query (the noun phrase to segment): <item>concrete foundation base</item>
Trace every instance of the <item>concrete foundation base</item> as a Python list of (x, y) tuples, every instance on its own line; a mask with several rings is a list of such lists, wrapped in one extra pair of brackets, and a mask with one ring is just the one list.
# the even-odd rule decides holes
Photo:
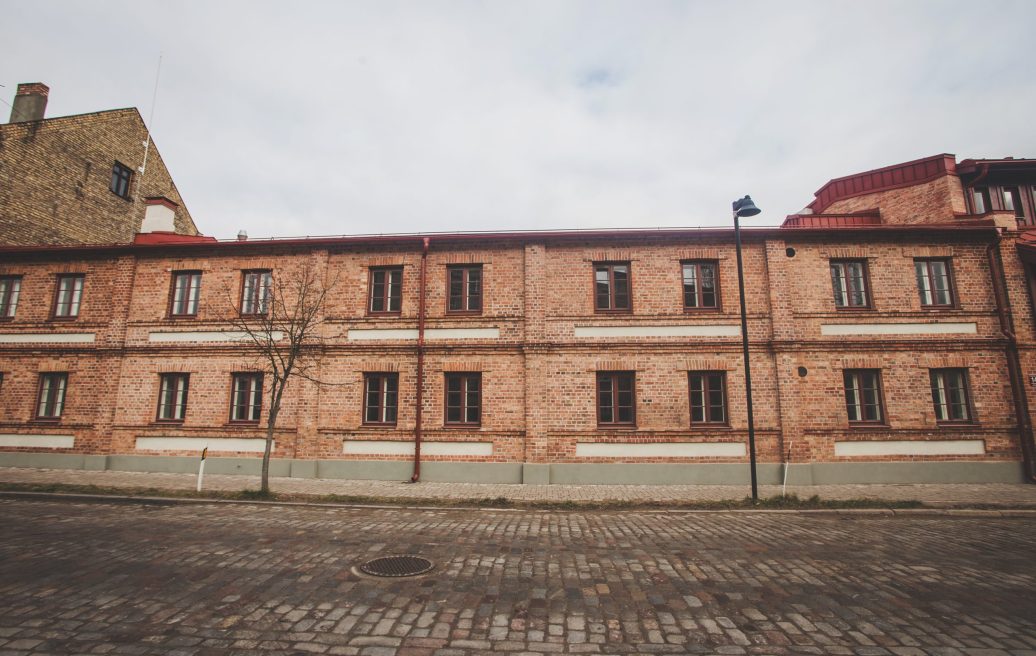
[[(523, 484), (728, 485), (749, 485), (750, 477), (748, 464), (647, 464), (641, 463), (573, 464), (426, 462), (421, 464), (421, 479), (425, 481)], [(957, 462), (881, 462), (792, 464), (788, 467), (788, 485), (926, 483), (1017, 483), (1023, 480), (1021, 462)], [(19, 467), (177, 473), (193, 473), (197, 471), (199, 459), (191, 457), (120, 455), (104, 456), (44, 453), (0, 452), (0, 466)], [(413, 463), (404, 461), (369, 461), (272, 459), (270, 466), (271, 476), (278, 477), (408, 481), (413, 473)], [(261, 458), (216, 458), (207, 459), (206, 474), (260, 475)], [(759, 485), (780, 485), (784, 476), (784, 465), (768, 463), (757, 465)]]

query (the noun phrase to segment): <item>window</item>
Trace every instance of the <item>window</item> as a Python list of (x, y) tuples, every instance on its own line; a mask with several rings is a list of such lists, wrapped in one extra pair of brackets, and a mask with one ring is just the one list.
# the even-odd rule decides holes
[(171, 297), (170, 316), (176, 317), (181, 316), (196, 316), (198, 311), (201, 276), (201, 271), (180, 271), (173, 273)]
[(844, 370), (843, 375), (846, 405), (849, 423), (884, 423), (884, 418), (880, 374), (880, 370), (872, 369), (861, 369), (859, 370)]
[(369, 302), (368, 311), (373, 314), (378, 313), (401, 313), (401, 300), (403, 267), (381, 267), (370, 269), (369, 284)]
[(618, 425), (635, 425), (635, 372), (597, 372), (597, 404), (598, 424), (603, 426)]
[(479, 425), (481, 416), (481, 373), (447, 373), (445, 377), (445, 423), (459, 425)]
[(1020, 219), (1024, 218), (1023, 208), (1018, 187), (1006, 187), (1002, 189), (1003, 197), (1003, 206), (1006, 211), (1013, 211), (1016, 218)]
[(398, 394), (398, 373), (368, 373), (364, 375), (365, 383), (364, 412), (363, 423), (368, 424), (395, 425), (397, 420)]
[(110, 187), (111, 191), (117, 195), (125, 199), (129, 199), (130, 195), (130, 184), (132, 176), (132, 169), (116, 161), (113, 166)]
[(967, 374), (965, 369), (931, 369), (930, 378), (935, 415), (938, 422), (972, 422)]
[(263, 378), (262, 373), (234, 373), (233, 377), (231, 407), (231, 421), (255, 423), (259, 422), (261, 413)]
[(631, 310), (630, 297), (630, 263), (595, 263), (594, 268), (595, 292), (595, 307), (597, 311), (627, 311)]
[(0, 276), (0, 320), (10, 320), (15, 317), (20, 290), (21, 280), (21, 276)]
[(949, 260), (943, 259), (916, 259), (915, 264), (915, 271), (922, 306), (937, 307), (948, 307), (954, 304), (952, 288), (951, 272)]
[(833, 260), (830, 264), (831, 275), (835, 306), (839, 308), (864, 308), (869, 307), (869, 300), (867, 288), (866, 261), (844, 261)]
[(449, 312), (464, 312), (477, 313), (482, 311), (482, 265), (473, 266), (451, 266), (447, 268), (448, 284), (448, 304), (447, 308)]
[(70, 319), (78, 317), (84, 284), (84, 276), (80, 274), (63, 274), (58, 276), (53, 317)]
[(977, 187), (972, 190), (972, 197), (974, 208), (974, 214), (983, 214), (991, 210), (991, 206), (988, 188), (982, 187)]
[(725, 425), (727, 421), (725, 382), (725, 372), (705, 371), (689, 372), (691, 424), (714, 424)]
[(241, 315), (263, 315), (267, 313), (272, 290), (272, 273), (268, 270), (254, 270), (243, 272)]
[(39, 379), (39, 391), (36, 415), (37, 419), (50, 420), (60, 420), (63, 411), (67, 384), (67, 373), (42, 373)]
[(161, 421), (181, 422), (185, 419), (189, 381), (189, 374), (181, 373), (160, 374), (160, 385), (156, 420)]
[(684, 305), (685, 309), (717, 309), (719, 305), (719, 296), (717, 278), (717, 264), (713, 262), (684, 262), (682, 266), (683, 289)]

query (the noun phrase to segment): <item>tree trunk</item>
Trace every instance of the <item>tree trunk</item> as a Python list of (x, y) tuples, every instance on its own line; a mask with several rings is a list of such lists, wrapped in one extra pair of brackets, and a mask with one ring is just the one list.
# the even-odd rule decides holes
[(268, 421), (265, 445), (261, 471), (261, 494), (265, 495), (269, 494), (269, 470), (272, 447), (276, 422), (279, 412), (280, 400), (280, 394), (276, 388), (271, 396), (271, 406)]

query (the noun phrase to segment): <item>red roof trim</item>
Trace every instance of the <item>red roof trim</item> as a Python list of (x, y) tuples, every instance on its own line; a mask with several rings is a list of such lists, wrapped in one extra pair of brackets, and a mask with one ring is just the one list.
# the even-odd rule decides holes
[(956, 175), (956, 165), (955, 154), (941, 154), (934, 156), (863, 172), (831, 180), (815, 193), (816, 198), (808, 205), (814, 212), (821, 213), (836, 201), (852, 197), (924, 183), (946, 175)]

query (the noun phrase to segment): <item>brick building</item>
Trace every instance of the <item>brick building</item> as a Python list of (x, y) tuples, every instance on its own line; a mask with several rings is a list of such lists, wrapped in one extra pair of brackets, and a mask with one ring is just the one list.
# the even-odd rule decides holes
[(136, 108), (119, 109), (55, 118), (43, 118), (50, 89), (41, 83), (19, 84), (8, 124), (0, 124), (0, 244), (74, 244), (131, 242), (140, 228), (146, 197), (164, 197), (177, 206), (173, 230), (179, 234), (197, 235), (196, 228), (155, 145), (151, 143), (146, 126)]
[[(324, 313), (317, 375), (331, 386), (296, 380), (290, 384), (276, 434), (274, 475), (407, 479), (413, 471), (415, 433), (420, 428), (424, 479), (544, 483), (727, 483), (748, 481), (747, 433), (734, 240), (729, 228), (394, 236), (217, 242), (203, 238), (144, 234), (131, 244), (0, 249), (0, 280), (19, 287), (17, 305), (0, 295), (0, 464), (191, 472), (204, 445), (210, 450), (210, 472), (256, 472), (269, 401), (268, 388), (228, 326), (226, 311), (261, 311), (264, 285), (309, 265), (334, 284)], [(971, 161), (942, 155), (830, 181), (804, 213), (788, 217), (781, 227), (743, 230), (750, 346), (760, 481), (798, 483), (922, 481), (1017, 481), (1032, 475), (1031, 375), (1036, 373), (1036, 329), (1029, 287), (1036, 246), (1023, 229), (1031, 222), (1031, 160)], [(1028, 209), (1007, 209), (992, 199), (1017, 182)], [(982, 190), (991, 195), (983, 207), (971, 205)]]

